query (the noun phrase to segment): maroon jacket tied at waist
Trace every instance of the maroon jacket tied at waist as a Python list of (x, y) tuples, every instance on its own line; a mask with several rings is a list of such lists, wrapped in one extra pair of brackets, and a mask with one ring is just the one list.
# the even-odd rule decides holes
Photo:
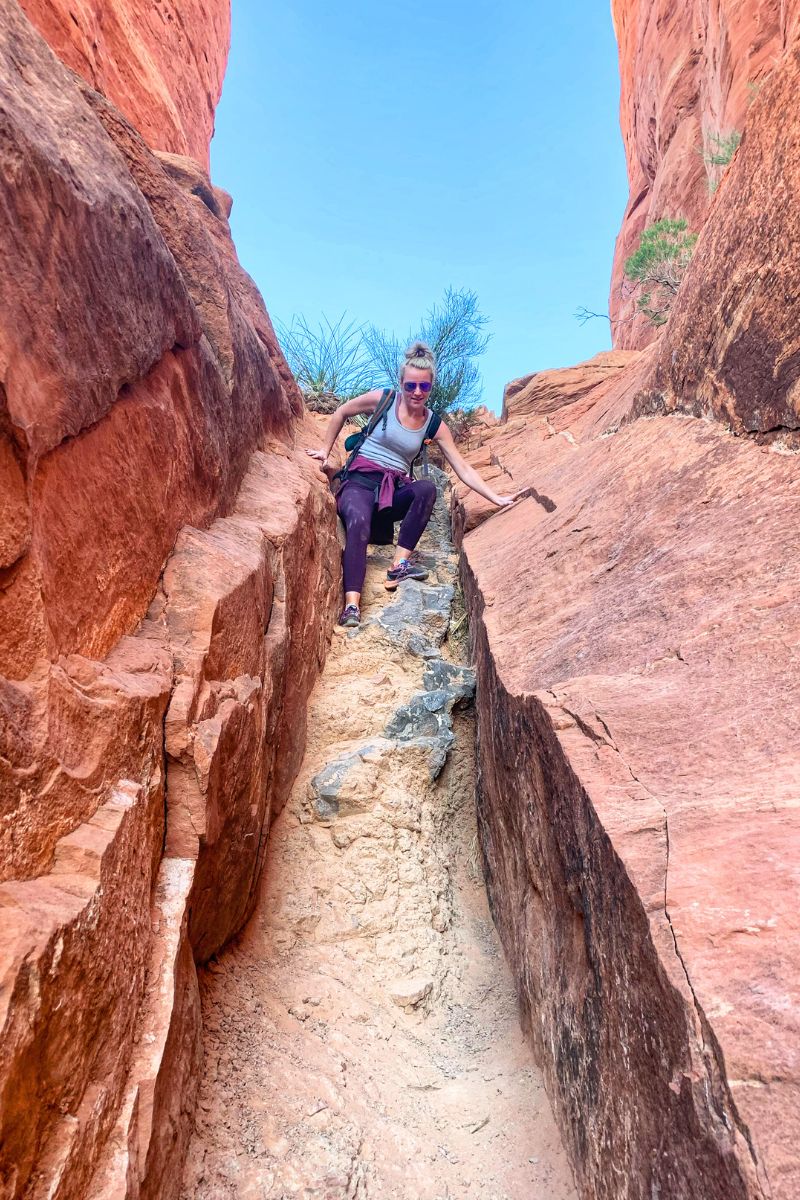
[(413, 482), (409, 474), (398, 469), (382, 466), (359, 454), (348, 469), (352, 471), (379, 472), (381, 477), (378, 501), (378, 509), (381, 510), (391, 506), (393, 502), (394, 491), (398, 482), (409, 483)]

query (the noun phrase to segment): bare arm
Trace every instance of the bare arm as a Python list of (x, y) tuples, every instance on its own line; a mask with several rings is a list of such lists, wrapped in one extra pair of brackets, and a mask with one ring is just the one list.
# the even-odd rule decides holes
[(360, 414), (370, 414), (374, 413), (383, 393), (383, 389), (375, 389), (343, 403), (332, 415), (326, 430), (322, 449), (306, 451), (310, 456), (319, 460), (323, 470), (326, 465), (328, 458), (348, 417)]
[(466, 462), (456, 447), (451, 431), (443, 420), (435, 436), (435, 440), (440, 447), (447, 461), (461, 481), (467, 486), (494, 504), (500, 507), (506, 506), (514, 502), (519, 493), (508, 495), (501, 495), (497, 493), (484, 482), (476, 470)]

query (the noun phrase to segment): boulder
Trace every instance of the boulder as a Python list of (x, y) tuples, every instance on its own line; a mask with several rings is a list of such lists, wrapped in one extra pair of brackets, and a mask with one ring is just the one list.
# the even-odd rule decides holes
[(41, 667), (25, 681), (0, 686), (5, 721), (2, 866), (3, 936), (0, 940), (0, 1122), (0, 1175), (11, 1197), (60, 1181), (58, 1195), (172, 1196), (190, 1131), (199, 1044), (199, 1015), (195, 961), (205, 961), (242, 927), (255, 899), (272, 817), (282, 808), (304, 751), (306, 699), (322, 663), (339, 593), (339, 553), (333, 500), (304, 449), (316, 441), (316, 430), (297, 428), (297, 450), (278, 445), (253, 454), (232, 514), (208, 528), (181, 530), (148, 616), (101, 661), (75, 655)]
[(529, 499), (499, 513), (459, 487), (455, 516), (464, 554), (464, 582), (476, 656), (480, 763), (479, 821), (491, 905), (517, 979), (523, 1021), (540, 1058), (582, 1193), (603, 1199), (793, 1197), (800, 1186), (796, 1160), (800, 1010), (800, 927), (792, 876), (800, 845), (796, 800), (800, 779), (796, 749), (800, 547), (796, 457), (775, 444), (735, 436), (721, 423), (684, 415), (645, 416), (638, 411), (652, 384), (655, 360), (650, 349), (592, 388), (595, 365), (566, 371), (563, 404), (557, 404), (558, 371), (550, 373), (544, 413), (515, 417), (513, 408), (476, 454), (490, 457), (483, 477), (534, 485), (557, 502), (551, 514)]
[(75, 653), (101, 657), (142, 617), (181, 524), (203, 525), (230, 508), (251, 454), (263, 437), (286, 437), (303, 404), (280, 351), (260, 296), (237, 262), (224, 209), (200, 167), (158, 159), (120, 112), (64, 69), (11, 0), (2, 0), (3, 28), (0, 50), (9, 151), (0, 180), (7, 223), (3, 233), (10, 281), (0, 307), (0, 475), (10, 486), (4, 496), (3, 566), (7, 570), (0, 602), (0, 672), (24, 680), (39, 658)]
[[(799, 852), (796, 674), (799, 666), (798, 329), (797, 108), (800, 60), (796, 44), (777, 60), (797, 6), (746, 6), (710, 21), (644, 4), (614, 4), (623, 65), (623, 120), (635, 197), (619, 238), (617, 265), (646, 219), (698, 200), (698, 158), (687, 149), (713, 115), (713, 130), (737, 123), (748, 79), (758, 79), (740, 147), (710, 205), (705, 195), (693, 211), (703, 226), (692, 261), (660, 339), (639, 353), (602, 355), (578, 367), (540, 373), (508, 386), (503, 420), (471, 459), (498, 490), (534, 486), (557, 503), (550, 514), (529, 498), (500, 513), (459, 486), (454, 514), (464, 553), (464, 583), (476, 654), (480, 764), (479, 824), (491, 904), (517, 978), (523, 1021), (542, 1062), (581, 1191), (598, 1199), (792, 1197), (800, 1192), (797, 1151), (800, 1087), (800, 935), (793, 868)], [(633, 324), (617, 340), (626, 347), (642, 344)]]

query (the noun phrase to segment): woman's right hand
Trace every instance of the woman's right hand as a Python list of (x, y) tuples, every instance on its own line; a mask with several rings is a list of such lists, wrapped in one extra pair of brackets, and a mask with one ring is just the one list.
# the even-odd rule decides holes
[(320, 462), (320, 469), (324, 470), (325, 467), (328, 463), (329, 454), (323, 448), (318, 450), (307, 450), (307, 454)]

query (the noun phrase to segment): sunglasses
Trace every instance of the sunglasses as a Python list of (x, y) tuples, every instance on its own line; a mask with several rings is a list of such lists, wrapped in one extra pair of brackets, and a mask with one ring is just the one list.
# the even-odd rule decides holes
[(403, 382), (403, 387), (406, 393), (413, 394), (418, 388), (424, 395), (431, 391), (432, 383), (427, 381), (419, 382), (409, 382)]

